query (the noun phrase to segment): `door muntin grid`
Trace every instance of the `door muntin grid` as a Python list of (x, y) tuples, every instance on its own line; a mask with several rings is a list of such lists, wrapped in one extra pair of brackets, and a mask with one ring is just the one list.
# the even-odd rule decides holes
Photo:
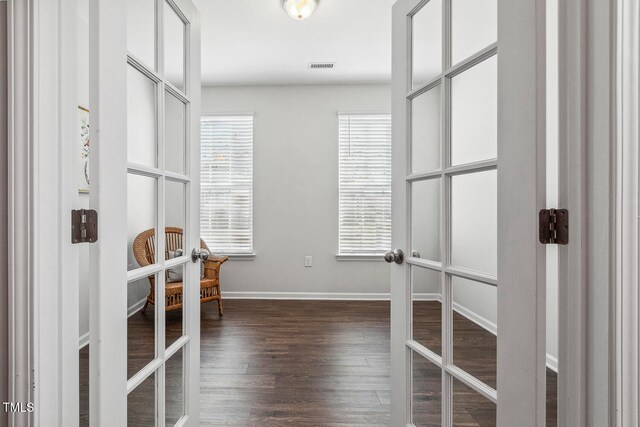
[[(477, 157), (468, 162), (454, 163), (452, 159), (452, 80), (479, 65), (483, 66), (497, 57), (497, 41), (483, 47), (464, 59), (452, 65), (452, 2), (458, 0), (443, 0), (442, 15), (442, 72), (436, 77), (416, 87), (413, 82), (412, 54), (409, 58), (406, 101), (407, 105), (408, 129), (412, 129), (413, 111), (413, 101), (433, 88), (440, 87), (440, 121), (439, 162), (431, 161), (429, 165), (440, 164), (439, 168), (430, 170), (416, 170), (412, 167), (417, 163), (412, 157), (412, 132), (408, 131), (406, 169), (410, 173), (406, 176), (407, 190), (407, 224), (412, 224), (413, 186), (424, 181), (440, 182), (439, 236), (439, 256), (434, 259), (425, 259), (414, 253), (406, 260), (411, 269), (422, 268), (440, 275), (441, 333), (441, 348), (429, 348), (424, 339), (417, 340), (414, 334), (414, 296), (413, 280), (409, 280), (411, 302), (408, 317), (412, 337), (406, 344), (412, 355), (412, 364), (415, 357), (422, 357), (441, 369), (442, 425), (452, 425), (453, 387), (454, 381), (459, 381), (497, 405), (497, 393), (495, 389), (454, 364), (453, 355), (453, 304), (452, 279), (458, 277), (485, 286), (497, 287), (497, 278), (493, 269), (485, 271), (452, 264), (452, 183), (455, 178), (463, 175), (471, 177), (482, 172), (497, 171), (498, 162), (495, 156)], [(428, 3), (436, 0), (423, 1), (408, 15), (409, 39), (413, 46), (413, 19)], [(413, 396), (413, 377), (409, 383), (409, 396)], [(410, 248), (414, 245), (413, 232), (409, 232)], [(413, 47), (407, 50), (413, 53)]]
[[(188, 284), (195, 279), (190, 276), (190, 249), (200, 242), (190, 242), (190, 231), (191, 182), (190, 145), (191, 99), (186, 93), (188, 89), (190, 55), (189, 50), (190, 23), (174, 1), (162, 0), (143, 0), (147, 3), (153, 3), (154, 15), (154, 35), (145, 37), (153, 40), (154, 55), (146, 55), (146, 62), (128, 50), (126, 61), (127, 67), (136, 71), (154, 84), (155, 126), (155, 142), (153, 158), (150, 162), (131, 161), (128, 157), (127, 178), (135, 176), (155, 180), (155, 260), (151, 265), (129, 271), (127, 275), (127, 287), (132, 283), (155, 275), (155, 305), (147, 307), (147, 313), (153, 312), (155, 357), (127, 380), (127, 392), (130, 396), (150, 378), (155, 378), (155, 423), (159, 426), (165, 425), (166, 378), (165, 365), (175, 354), (182, 354), (182, 409), (184, 413), (188, 377), (187, 373), (190, 336), (185, 314), (189, 311), (189, 293), (194, 291)], [(173, 12), (172, 18), (178, 17), (184, 26), (183, 47), (182, 82), (180, 89), (170, 82), (165, 70), (165, 36), (164, 15), (168, 12)], [(174, 273), (183, 270), (183, 299), (182, 318), (179, 335), (166, 340), (165, 286), (169, 269)], [(166, 260), (165, 226), (178, 226), (183, 228), (183, 255)], [(166, 119), (165, 110), (166, 100), (182, 106), (183, 111), (181, 129), (167, 129), (172, 124)], [(168, 158), (173, 148), (165, 136), (169, 133), (182, 139), (180, 162), (176, 168), (175, 158)], [(180, 202), (176, 205), (169, 196), (177, 191)], [(170, 420), (181, 419), (182, 415), (171, 413)], [(135, 112), (128, 111), (128, 121), (135, 117)], [(128, 146), (133, 141), (127, 141)]]

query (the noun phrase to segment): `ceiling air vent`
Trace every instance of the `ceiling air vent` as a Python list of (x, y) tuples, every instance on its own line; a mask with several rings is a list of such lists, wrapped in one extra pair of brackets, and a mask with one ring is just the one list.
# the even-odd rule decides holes
[(309, 64), (309, 68), (312, 69), (333, 69), (335, 65), (335, 63), (325, 62), (313, 62)]

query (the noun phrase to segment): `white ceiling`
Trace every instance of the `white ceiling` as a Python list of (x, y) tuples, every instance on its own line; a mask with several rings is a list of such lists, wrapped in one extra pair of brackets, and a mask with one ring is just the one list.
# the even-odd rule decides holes
[[(321, 0), (316, 12), (307, 20), (296, 21), (288, 17), (282, 8), (280, 0), (194, 0), (201, 13), (202, 33), (202, 85), (308, 84), (357, 83), (389, 83), (391, 75), (391, 8), (395, 0)], [(336, 62), (334, 70), (309, 70), (309, 62)]]

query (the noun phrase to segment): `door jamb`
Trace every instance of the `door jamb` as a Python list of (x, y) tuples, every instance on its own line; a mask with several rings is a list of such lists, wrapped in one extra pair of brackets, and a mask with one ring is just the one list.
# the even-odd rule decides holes
[(9, 335), (9, 401), (34, 404), (34, 412), (9, 414), (10, 424), (16, 426), (31, 425), (77, 426), (78, 400), (78, 280), (77, 249), (70, 241), (71, 226), (68, 214), (78, 199), (75, 190), (77, 165), (75, 159), (77, 89), (75, 47), (76, 39), (76, 1), (8, 0), (8, 128), (8, 142), (9, 182), (8, 191)]
[(615, 425), (615, 316), (615, 262), (616, 258), (615, 225), (615, 122), (615, 56), (616, 0), (567, 0), (559, 2), (559, 138), (560, 206), (570, 209), (570, 245), (559, 247), (559, 342), (561, 346), (559, 361), (558, 425), (570, 427)]

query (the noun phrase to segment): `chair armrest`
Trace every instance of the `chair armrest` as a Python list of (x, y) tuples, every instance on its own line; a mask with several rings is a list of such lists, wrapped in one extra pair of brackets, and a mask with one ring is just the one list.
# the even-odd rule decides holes
[(219, 279), (219, 271), (222, 264), (228, 260), (228, 257), (224, 256), (225, 257), (217, 257), (214, 255), (210, 255), (209, 259), (203, 261), (204, 271), (204, 277), (208, 279)]

